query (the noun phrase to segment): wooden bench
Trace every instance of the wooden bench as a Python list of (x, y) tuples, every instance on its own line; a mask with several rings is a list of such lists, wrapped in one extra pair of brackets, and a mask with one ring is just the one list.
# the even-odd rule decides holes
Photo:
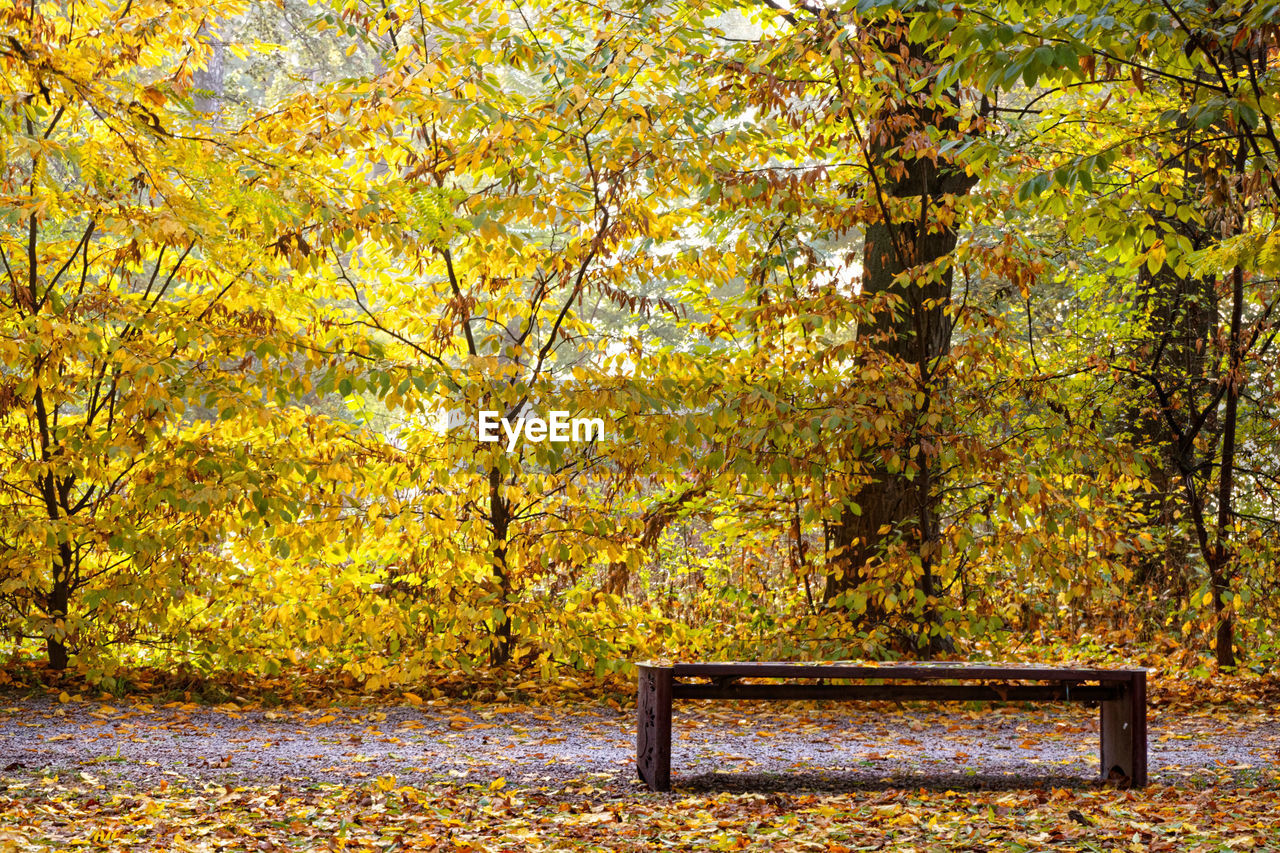
[[(1100, 703), (1101, 777), (1137, 787), (1147, 786), (1146, 669), (1097, 669), (1012, 664), (902, 663), (875, 665), (836, 663), (747, 662), (659, 664), (639, 663), (637, 767), (640, 778), (654, 791), (670, 791), (671, 717), (673, 699), (790, 700), (843, 700), (1045, 702)], [(741, 683), (743, 679), (771, 679), (776, 683)]]

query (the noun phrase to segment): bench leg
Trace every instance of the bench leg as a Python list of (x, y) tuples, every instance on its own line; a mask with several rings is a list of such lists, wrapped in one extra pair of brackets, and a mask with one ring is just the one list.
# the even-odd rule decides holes
[(1148, 784), (1147, 759), (1146, 680), (1145, 672), (1133, 673), (1129, 679), (1116, 684), (1124, 691), (1119, 699), (1102, 701), (1100, 713), (1101, 759), (1101, 776), (1104, 781), (1109, 780), (1134, 787), (1144, 787)]
[(637, 770), (640, 777), (653, 791), (670, 791), (671, 718), (672, 708), (672, 670), (666, 667), (643, 667), (639, 668), (638, 693)]

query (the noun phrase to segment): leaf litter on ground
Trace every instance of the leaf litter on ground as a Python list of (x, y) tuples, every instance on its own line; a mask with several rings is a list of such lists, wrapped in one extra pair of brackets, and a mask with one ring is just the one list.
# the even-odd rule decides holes
[(602, 788), (585, 781), (562, 787), (512, 788), (502, 785), (402, 785), (392, 776), (361, 785), (221, 785), (183, 781), (146, 786), (52, 776), (12, 785), (0, 796), (0, 852), (55, 849), (168, 850), (532, 851), (549, 850), (781, 850), (852, 851), (888, 849), (942, 850), (1104, 850), (1181, 851), (1274, 850), (1279, 848), (1280, 789), (1273, 778), (1257, 787), (1193, 789), (1163, 785), (1139, 791), (1092, 788), (1040, 788), (994, 791), (889, 788), (833, 794), (786, 791), (715, 792), (659, 794)]
[(124, 850), (754, 850), (1280, 850), (1280, 723), (1266, 708), (1155, 706), (1151, 714), (1152, 787), (1140, 792), (1097, 786), (1097, 711), (1078, 707), (860, 705), (807, 703), (760, 706), (686, 702), (675, 710), (674, 793), (650, 794), (634, 778), (634, 712), (596, 703), (555, 707), (423, 699), (402, 704), (275, 708), (111, 697), (110, 701), (58, 696), (6, 696), (0, 709), (0, 766), (7, 766), (0, 795), (0, 852), (57, 849)]

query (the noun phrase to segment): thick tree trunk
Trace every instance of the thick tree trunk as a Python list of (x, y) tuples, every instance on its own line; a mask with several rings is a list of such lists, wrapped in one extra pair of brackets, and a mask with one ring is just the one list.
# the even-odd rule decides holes
[[(1178, 490), (1194, 526), (1195, 542), (1207, 569), (1215, 625), (1213, 641), (1216, 661), (1223, 667), (1236, 666), (1233, 611), (1226, 599), (1231, 587), (1233, 503), (1240, 392), (1246, 376), (1242, 372), (1244, 285), (1242, 268), (1232, 270), (1229, 326), (1225, 333), (1228, 349), (1225, 376), (1211, 376), (1209, 369), (1214, 340), (1221, 337), (1218, 294), (1214, 279), (1179, 277), (1166, 266), (1140, 277), (1137, 311), (1146, 335), (1136, 343), (1142, 385), (1151, 392), (1130, 417), (1134, 441), (1139, 448), (1147, 447), (1155, 491), (1140, 498), (1147, 521), (1168, 539), (1163, 556), (1139, 565), (1138, 580), (1160, 590), (1171, 590), (1187, 598), (1195, 587), (1185, 558), (1189, 549), (1173, 526)], [(1213, 221), (1203, 226), (1190, 223), (1177, 226), (1196, 249), (1213, 241)], [(1188, 196), (1199, 197), (1205, 193), (1203, 175), (1193, 170)], [(1214, 387), (1223, 388), (1221, 411), (1214, 395)], [(1206, 498), (1216, 491), (1216, 515)], [(1216, 485), (1205, 472), (1215, 470), (1218, 476)]]
[[(862, 293), (868, 296), (891, 294), (901, 299), (899, 309), (880, 311), (872, 323), (859, 327), (859, 337), (900, 363), (925, 404), (903, 414), (903, 430), (894, 449), (905, 465), (894, 471), (877, 457), (867, 482), (851, 498), (858, 511), (847, 505), (831, 533), (831, 545), (840, 550), (825, 584), (824, 599), (827, 603), (867, 582), (872, 565), (897, 541), (921, 557), (923, 572), (913, 582), (927, 597), (922, 620), (931, 622), (936, 614), (933, 557), (938, 535), (935, 453), (924, 418), (940, 386), (936, 373), (941, 358), (949, 352), (952, 322), (948, 314), (952, 283), (950, 266), (936, 267), (956, 249), (956, 218), (938, 216), (969, 190), (974, 180), (944, 159), (900, 154), (910, 135), (930, 126), (950, 136), (959, 133), (955, 119), (941, 109), (908, 105), (872, 121), (870, 164), (877, 176), (872, 185), (881, 216), (867, 227), (864, 246)], [(905, 66), (899, 71), (904, 77), (923, 73), (929, 68), (923, 46), (910, 44)], [(940, 650), (947, 642), (927, 623), (918, 627), (919, 646), (925, 652)], [(898, 49), (905, 43), (905, 35), (898, 35)], [(909, 476), (907, 464), (918, 466)], [(873, 605), (868, 615), (878, 617)]]
[[(1232, 583), (1235, 464), (1239, 424), (1239, 402), (1247, 374), (1242, 368), (1246, 345), (1243, 338), (1244, 270), (1238, 265), (1232, 271), (1226, 370), (1210, 376), (1214, 343), (1220, 340), (1219, 298), (1213, 279), (1181, 278), (1166, 267), (1140, 279), (1138, 314), (1147, 321), (1146, 339), (1138, 341), (1139, 370), (1134, 372), (1152, 392), (1147, 411), (1131, 419), (1136, 444), (1153, 446), (1155, 495), (1147, 496), (1148, 504), (1160, 508), (1147, 516), (1162, 527), (1172, 522), (1172, 504), (1161, 494), (1176, 476), (1182, 487), (1200, 553), (1206, 564), (1214, 616), (1214, 651), (1219, 666), (1236, 666), (1234, 611), (1227, 599)], [(1250, 131), (1241, 129), (1233, 165), (1226, 175), (1201, 169), (1202, 160), (1187, 154), (1183, 197), (1200, 203), (1205, 223), (1173, 223), (1174, 228), (1190, 240), (1195, 250), (1237, 234), (1244, 212), (1236, 181), (1246, 181)], [(1257, 69), (1266, 67), (1266, 52), (1262, 41), (1244, 40), (1242, 50), (1224, 49), (1218, 42), (1193, 40), (1191, 46), (1201, 51), (1210, 64), (1197, 72), (1197, 78), (1210, 88), (1226, 77), (1246, 72), (1256, 80)], [(1161, 574), (1146, 567), (1140, 579), (1172, 582), (1189, 593), (1193, 586), (1182, 564), (1183, 548)], [(1188, 130), (1187, 152), (1204, 151), (1194, 144), (1189, 117), (1182, 122)], [(1211, 520), (1207, 498), (1216, 485), (1216, 518)], [(1183, 92), (1189, 104), (1199, 101)], [(1214, 469), (1218, 472), (1217, 484), (1211, 483)]]
[[(1218, 299), (1213, 277), (1180, 276), (1167, 264), (1152, 272), (1144, 266), (1139, 275), (1136, 314), (1143, 327), (1137, 350), (1170, 399), (1176, 399), (1188, 411), (1195, 411), (1205, 378), (1210, 339), (1218, 324)], [(1168, 426), (1159, 400), (1146, 394), (1148, 381), (1137, 380), (1142, 397), (1128, 417), (1135, 445), (1144, 452), (1154, 490), (1137, 496), (1144, 524), (1154, 527), (1159, 550), (1139, 556), (1134, 581), (1157, 594), (1188, 601), (1195, 586), (1187, 558), (1192, 546), (1184, 532), (1178, 531), (1176, 517), (1182, 506), (1182, 479), (1196, 467), (1193, 447), (1181, 447)], [(1201, 249), (1212, 239), (1208, 225), (1165, 217), (1162, 210), (1152, 209), (1149, 214)], [(1195, 159), (1187, 155), (1183, 165), (1186, 197), (1196, 199), (1205, 195), (1204, 177)], [(1217, 430), (1217, 415), (1210, 411), (1203, 433), (1213, 436)]]

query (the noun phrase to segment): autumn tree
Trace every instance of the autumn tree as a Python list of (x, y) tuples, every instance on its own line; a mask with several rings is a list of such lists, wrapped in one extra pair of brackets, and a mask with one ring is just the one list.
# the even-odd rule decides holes
[(9, 631), (45, 641), (50, 666), (63, 669), (77, 650), (97, 655), (113, 644), (163, 642), (189, 648), (192, 620), (219, 593), (228, 534), (257, 538), (276, 521), (308, 512), (306, 462), (333, 429), (299, 403), (314, 388), (310, 372), (368, 351), (365, 344), (309, 334), (318, 330), (309, 294), (286, 285), (291, 267), (304, 270), (312, 255), (346, 227), (362, 229), (386, 219), (380, 206), (356, 203), (365, 188), (321, 133), (311, 138), (307, 165), (278, 143), (277, 131), (296, 132), (308, 102), (293, 102), (224, 132), (210, 119), (192, 81), (208, 61), (211, 23), (244, 14), (243, 2), (214, 3), (195, 9), (156, 1), (114, 6), (7, 5), (0, 10), (6, 40), (0, 45), (3, 159), (0, 240), (3, 376), (0, 415), (6, 451), (0, 475), (0, 594)]
[[(1210, 609), (1216, 659), (1222, 666), (1235, 663), (1234, 614), (1245, 596), (1240, 571), (1257, 537), (1247, 528), (1266, 517), (1240, 510), (1242, 496), (1270, 494), (1264, 467), (1241, 463), (1243, 445), (1265, 455), (1273, 445), (1263, 432), (1274, 417), (1274, 393), (1268, 367), (1274, 342), (1275, 277), (1264, 235), (1274, 217), (1276, 151), (1269, 89), (1274, 83), (1267, 55), (1275, 48), (1264, 8), (1189, 2), (1107, 9), (1072, 19), (1065, 8), (1050, 4), (1033, 13), (1013, 4), (984, 7), (983, 23), (962, 26), (964, 36), (983, 47), (962, 64), (993, 97), (1009, 79), (1042, 86), (1032, 109), (1016, 110), (1015, 145), (1036, 146), (1050, 162), (1032, 162), (1020, 198), (1038, 202), (1040, 215), (1058, 216), (1078, 245), (1093, 246), (1100, 264), (1076, 276), (1081, 293), (1093, 285), (1114, 300), (1116, 276), (1125, 276), (1124, 313), (1118, 315), (1101, 302), (1092, 303), (1095, 354), (1086, 361), (1099, 377), (1136, 390), (1130, 436), (1148, 456), (1152, 485), (1161, 508), (1145, 520), (1166, 527), (1170, 550), (1199, 554), (1204, 582), (1189, 584), (1193, 607)], [(1127, 438), (1118, 424), (1111, 438), (1119, 447)], [(1004, 62), (991, 62), (992, 49), (1000, 49)]]
[[(862, 23), (864, 39), (875, 47), (871, 57), (886, 59), (889, 70), (873, 81), (871, 103), (842, 103), (868, 164), (865, 192), (874, 209), (864, 235), (862, 293), (870, 298), (890, 293), (894, 298), (858, 329), (858, 336), (907, 367), (906, 380), (915, 393), (914, 410), (904, 415), (901, 447), (886, 461), (878, 461), (854, 497), (858, 511), (847, 505), (833, 533), (834, 544), (844, 551), (837, 570), (829, 575), (825, 595), (829, 600), (863, 582), (866, 566), (884, 558), (892, 543), (899, 542), (919, 560), (916, 582), (925, 598), (921, 647), (934, 651), (947, 642), (936, 625), (938, 589), (934, 574), (941, 548), (936, 423), (929, 415), (941, 404), (940, 391), (946, 380), (954, 317), (951, 311), (952, 262), (961, 216), (956, 200), (970, 189), (975, 179), (938, 148), (963, 139), (954, 92), (919, 83), (936, 74), (938, 48), (910, 36), (911, 18), (891, 13)], [(857, 126), (860, 108), (871, 113), (864, 129)]]
[[(945, 37), (941, 24), (921, 29), (918, 17), (891, 4), (768, 4), (775, 12), (759, 11), (763, 33), (727, 66), (775, 135), (770, 165), (727, 175), (722, 181), (754, 187), (744, 209), (729, 210), (726, 219), (759, 235), (751, 282), (763, 315), (783, 316), (793, 306), (793, 321), (812, 324), (823, 314), (846, 323), (845, 334), (823, 349), (811, 396), (832, 427), (846, 425), (844, 433), (828, 431), (826, 442), (843, 447), (845, 458), (814, 502), (836, 506), (823, 525), (827, 560), (822, 600), (872, 623), (894, 622), (898, 642), (930, 650), (946, 642), (936, 613), (943, 593), (935, 577), (941, 557), (939, 419), (949, 408), (943, 401), (954, 314), (950, 299), (954, 249), (963, 217), (961, 201), (975, 180), (953, 156), (977, 119), (973, 105), (961, 105), (954, 88), (933, 86)], [(878, 397), (880, 408), (862, 430), (852, 416), (868, 393)], [(829, 303), (815, 308), (805, 291), (825, 279)], [(848, 277), (858, 281), (860, 306), (840, 295)], [(761, 360), (777, 341), (761, 341)]]
[[(366, 88), (395, 93), (395, 111), (371, 127), (385, 139), (386, 162), (408, 196), (437, 190), (451, 192), (467, 225), (392, 274), (374, 275), (385, 262), (370, 248), (337, 265), (333, 280), (363, 312), (362, 323), (412, 375), (428, 377), (436, 397), (415, 392), (403, 401), (406, 464), (431, 473), (411, 504), (418, 523), (407, 532), (439, 545), (450, 587), (471, 590), (473, 621), (459, 633), (486, 640), (493, 665), (512, 661), (537, 618), (562, 618), (564, 613), (538, 603), (538, 590), (562, 591), (584, 573), (633, 560), (627, 508), (638, 498), (637, 483), (620, 480), (600, 448), (477, 442), (478, 411), (498, 411), (513, 423), (520, 414), (554, 408), (609, 417), (627, 409), (613, 341), (624, 336), (627, 319), (670, 308), (652, 284), (673, 281), (698, 260), (695, 253), (655, 249), (685, 239), (696, 188), (708, 181), (718, 142), (716, 96), (694, 88), (710, 6), (655, 7), (649, 4), (531, 4), (519, 7), (497, 2), (366, 7), (345, 16), (370, 32), (384, 54), (386, 70)], [(441, 404), (464, 419), (444, 437), (426, 428), (421, 414)], [(613, 313), (612, 330), (592, 324), (598, 307)], [(415, 569), (407, 573), (434, 590), (441, 584)]]

